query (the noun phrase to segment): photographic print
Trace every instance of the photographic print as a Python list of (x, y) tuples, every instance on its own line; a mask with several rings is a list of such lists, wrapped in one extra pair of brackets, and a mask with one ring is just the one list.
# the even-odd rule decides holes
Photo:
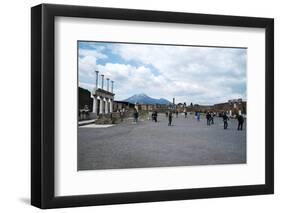
[(223, 164), (241, 164), (246, 163), (246, 124), (247, 112), (246, 108), (247, 98), (246, 88), (247, 76), (247, 48), (174, 45), (84, 41), (78, 41), (78, 75), (79, 79), (78, 92), (79, 99), (78, 114), (78, 170), (117, 169), (183, 166), (214, 165)]
[(53, 208), (132, 203), (272, 194), (274, 193), (274, 19), (269, 18), (190, 13), (65, 5), (41, 4), (31, 8), (31, 193), (31, 204), (40, 208)]

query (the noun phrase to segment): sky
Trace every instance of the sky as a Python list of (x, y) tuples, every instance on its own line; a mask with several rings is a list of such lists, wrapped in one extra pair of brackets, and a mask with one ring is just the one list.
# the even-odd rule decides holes
[(164, 98), (172, 102), (173, 96), (177, 103), (189, 103), (206, 105), (226, 102), (230, 99), (242, 98), (246, 100), (246, 89), (247, 49), (243, 48), (227, 48), (192, 46), (161, 45), (122, 43), (98, 42), (78, 41), (78, 62), (79, 86), (92, 91), (95, 86), (95, 70), (97, 70), (107, 78), (114, 81), (114, 86), (115, 100), (123, 100), (135, 94), (145, 94), (153, 98)]

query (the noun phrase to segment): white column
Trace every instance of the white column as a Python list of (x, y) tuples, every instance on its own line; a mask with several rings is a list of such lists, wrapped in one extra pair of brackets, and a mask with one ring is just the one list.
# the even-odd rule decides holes
[(107, 110), (109, 114), (110, 112), (110, 99), (107, 99)]
[(95, 113), (97, 112), (97, 100), (95, 96), (92, 96), (93, 100), (92, 112)]
[(109, 100), (110, 108), (110, 113), (114, 112), (113, 111), (113, 102), (110, 98)]
[(105, 104), (105, 114), (109, 113), (108, 112), (108, 102), (106, 98), (104, 98)]
[(100, 102), (99, 113), (102, 114), (103, 114), (103, 100), (100, 96)]

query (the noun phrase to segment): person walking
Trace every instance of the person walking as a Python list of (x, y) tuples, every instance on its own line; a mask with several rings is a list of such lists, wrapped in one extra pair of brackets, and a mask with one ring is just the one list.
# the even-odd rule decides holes
[(134, 108), (134, 113), (133, 114), (134, 118), (134, 122), (137, 123), (138, 121), (138, 117), (139, 115), (137, 110), (135, 109)]
[(211, 118), (211, 124), (214, 124), (214, 116), (215, 116), (213, 112), (211, 114), (210, 120)]
[(178, 119), (178, 111), (176, 111), (176, 116)]
[(197, 121), (200, 121), (200, 112), (197, 112)]
[(124, 116), (124, 110), (122, 108), (119, 113), (120, 114), (121, 122), (123, 122)]
[(211, 116), (209, 112), (207, 112), (206, 115), (207, 125), (210, 126)]
[(224, 125), (224, 129), (227, 129), (228, 125), (228, 121), (229, 119), (226, 113), (224, 113), (223, 118)]
[(242, 115), (238, 115), (237, 118), (238, 122), (238, 126), (237, 130), (239, 131), (240, 129), (242, 132), (243, 128), (244, 118)]
[(168, 116), (168, 121), (169, 119), (168, 126), (171, 126), (172, 122), (172, 113), (173, 112), (169, 111)]
[(139, 114), (138, 110), (136, 110), (136, 124), (138, 122)]
[(157, 111), (155, 111), (154, 114), (154, 121), (157, 122)]
[(153, 111), (151, 115), (151, 120), (154, 121), (155, 116), (154, 111)]
[(187, 118), (187, 111), (184, 111), (185, 118)]

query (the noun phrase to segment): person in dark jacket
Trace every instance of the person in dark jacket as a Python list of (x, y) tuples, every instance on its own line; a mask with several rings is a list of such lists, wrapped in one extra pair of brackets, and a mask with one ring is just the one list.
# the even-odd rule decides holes
[(208, 111), (206, 114), (207, 125), (209, 126), (211, 121), (211, 115)]
[(200, 112), (197, 112), (196, 117), (197, 117), (197, 121), (200, 121)]
[(134, 122), (137, 123), (138, 121), (139, 114), (137, 110), (135, 109), (134, 108), (134, 113), (133, 114), (134, 118)]
[(213, 112), (212, 111), (210, 118), (211, 125), (212, 124), (214, 124), (214, 116), (215, 116)]
[(157, 112), (155, 111), (153, 112), (152, 113), (152, 121), (158, 122), (157, 121)]
[(228, 121), (229, 119), (226, 113), (223, 114), (224, 130), (225, 129), (227, 129), (228, 125)]
[(242, 115), (238, 115), (237, 118), (238, 122), (238, 126), (237, 130), (239, 131), (240, 129), (242, 132), (243, 128), (244, 118)]
[(168, 119), (169, 121), (168, 126), (171, 126), (172, 122), (172, 112), (170, 110), (168, 114)]
[(154, 111), (153, 111), (151, 115), (151, 120), (154, 121), (155, 116)]

